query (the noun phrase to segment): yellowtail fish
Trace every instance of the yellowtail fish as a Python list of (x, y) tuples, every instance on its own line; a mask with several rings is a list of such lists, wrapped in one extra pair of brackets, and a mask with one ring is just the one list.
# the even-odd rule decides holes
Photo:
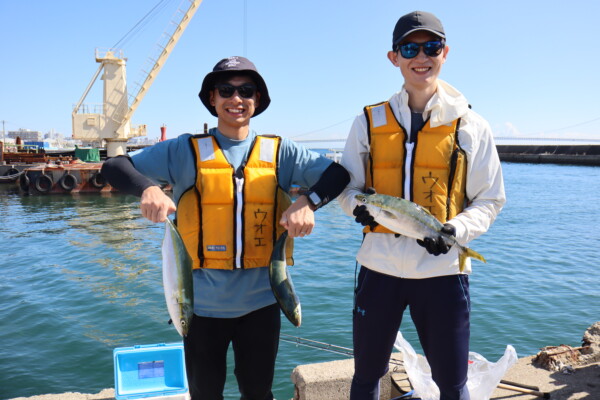
[(283, 313), (294, 326), (299, 327), (302, 319), (301, 310), (301, 305), (298, 297), (295, 292), (293, 284), (286, 263), (286, 256), (285, 251), (288, 234), (286, 229), (275, 243), (272, 253), (269, 268), (269, 274), (270, 284), (275, 297)]
[(426, 209), (419, 205), (408, 200), (392, 196), (380, 194), (359, 194), (354, 197), (361, 203), (366, 206), (369, 213), (377, 223), (392, 231), (407, 237), (421, 240), (426, 237), (436, 237), (440, 235), (444, 236), (450, 244), (458, 248), (459, 256), (459, 268), (461, 272), (464, 270), (467, 257), (471, 257), (486, 263), (486, 261), (483, 256), (473, 250), (459, 244), (454, 236), (445, 233), (441, 231), (443, 224)]
[(193, 285), (192, 274), (192, 260), (188, 253), (181, 237), (175, 225), (167, 218), (165, 222), (165, 233), (162, 245), (163, 271), (163, 283), (166, 302), (171, 321), (180, 335), (185, 337), (188, 333), (193, 315), (194, 303)]

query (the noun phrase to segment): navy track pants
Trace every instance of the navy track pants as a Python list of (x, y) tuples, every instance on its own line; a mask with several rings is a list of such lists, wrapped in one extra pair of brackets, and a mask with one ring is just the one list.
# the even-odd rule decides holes
[(432, 370), (432, 377), (440, 390), (440, 400), (469, 400), (469, 395), (466, 387), (470, 329), (470, 304), (468, 275), (453, 275), (422, 279), (404, 279), (383, 274), (361, 267), (357, 284), (353, 317), (353, 333), (355, 364), (355, 371), (351, 391), (351, 400), (379, 400), (379, 379), (386, 374), (390, 357), (405, 309), (409, 307), (411, 317), (417, 330), (421, 345)]

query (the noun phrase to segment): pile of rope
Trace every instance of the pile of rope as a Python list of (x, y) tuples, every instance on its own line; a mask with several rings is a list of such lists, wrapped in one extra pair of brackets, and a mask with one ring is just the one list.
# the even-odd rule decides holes
[[(17, 171), (16, 169), (12, 168), (3, 176), (0, 176), (0, 182), (12, 181), (16, 181), (25, 171)], [(16, 171), (18, 172), (13, 172)]]

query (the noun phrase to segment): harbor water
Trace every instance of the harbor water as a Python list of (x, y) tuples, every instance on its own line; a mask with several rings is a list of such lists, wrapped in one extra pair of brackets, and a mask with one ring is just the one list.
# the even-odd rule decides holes
[[(114, 386), (112, 350), (117, 347), (181, 341), (175, 330), (169, 325), (162, 287), (160, 249), (165, 225), (151, 223), (141, 218), (137, 198), (123, 195), (77, 195), (22, 196), (0, 186), (0, 256), (0, 399), (72, 391), (92, 393)], [(508, 203), (489, 232), (469, 245), (488, 259), (487, 265), (474, 261), (471, 278), (472, 316), (471, 348), (493, 362), (499, 358), (508, 344), (514, 345), (520, 357), (536, 354), (542, 346), (565, 344), (578, 346), (585, 329), (600, 318), (600, 270), (598, 266), (599, 235), (600, 167), (519, 164), (503, 163)], [(303, 325), (295, 329), (282, 315), (282, 333), (344, 347), (352, 348), (351, 315), (356, 266), (354, 257), (361, 240), (361, 228), (334, 203), (316, 212), (317, 226), (312, 235), (296, 241), (296, 263), (291, 272), (303, 308)], [(346, 356), (281, 341), (274, 386), (275, 397), (281, 400), (294, 397), (290, 374), (296, 365), (342, 359)], [(230, 357), (226, 399), (239, 398)], [(406, 312), (401, 330), (413, 345), (419, 349), (412, 323)]]

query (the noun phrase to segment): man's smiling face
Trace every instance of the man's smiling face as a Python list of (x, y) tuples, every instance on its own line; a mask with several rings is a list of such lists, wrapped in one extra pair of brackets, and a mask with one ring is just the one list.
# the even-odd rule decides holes
[[(216, 88), (210, 92), (210, 104), (215, 107), (219, 122), (219, 126), (238, 129), (249, 124), (250, 119), (254, 114), (255, 110), (259, 103), (260, 93), (256, 92), (251, 98), (243, 98), (236, 89), (231, 97), (225, 98), (220, 95)], [(234, 86), (240, 86), (244, 84), (254, 84), (251, 78), (246, 76), (235, 76), (224, 82)]]
[[(442, 64), (446, 61), (446, 57), (449, 49), (447, 45), (438, 56), (427, 56), (421, 47), (416, 57), (408, 59), (402, 57), (399, 51), (395, 52), (392, 51), (388, 53), (388, 57), (395, 66), (399, 67), (404, 78), (406, 87), (409, 92), (412, 90), (426, 90), (437, 85), (436, 81), (441, 71)], [(406, 43), (416, 43), (421, 44), (429, 41), (440, 40), (437, 36), (427, 31), (416, 31), (405, 38), (401, 44)]]

